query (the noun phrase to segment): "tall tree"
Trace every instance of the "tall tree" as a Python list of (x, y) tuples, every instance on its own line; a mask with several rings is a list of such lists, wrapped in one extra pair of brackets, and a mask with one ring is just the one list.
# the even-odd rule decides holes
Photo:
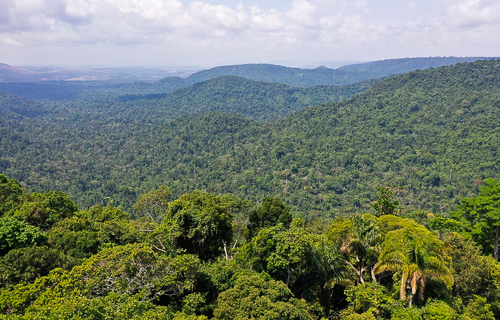
[(345, 263), (356, 275), (358, 283), (364, 283), (365, 280), (363, 276), (366, 270), (371, 270), (372, 281), (376, 281), (373, 271), (374, 266), (378, 260), (383, 238), (376, 218), (367, 214), (365, 215), (357, 215), (351, 218), (334, 222), (330, 227), (328, 234), (329, 240), (335, 243), (343, 257)]

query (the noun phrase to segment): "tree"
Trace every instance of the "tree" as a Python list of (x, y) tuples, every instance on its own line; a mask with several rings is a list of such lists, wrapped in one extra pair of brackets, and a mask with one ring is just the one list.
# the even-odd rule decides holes
[(160, 231), (165, 230), (172, 238), (175, 244), (180, 248), (184, 249), (189, 253), (196, 254), (203, 260), (208, 260), (213, 259), (226, 250), (226, 258), (227, 256), (227, 246), (233, 241), (233, 230), (232, 226), (233, 216), (227, 205), (220, 197), (212, 194), (193, 191), (192, 193), (184, 195), (169, 204), (169, 208), (159, 228)]
[(156, 300), (163, 296), (178, 296), (191, 289), (194, 284), (196, 273), (199, 267), (199, 259), (192, 255), (182, 255), (174, 257), (168, 257), (157, 253), (150, 247), (144, 244), (130, 244), (125, 246), (120, 246), (104, 249), (89, 259), (80, 267), (74, 270), (85, 282), (85, 286), (93, 296), (104, 296), (110, 292), (140, 296), (141, 301), (151, 301)]
[(485, 185), (480, 188), (479, 196), (474, 198), (462, 198), (459, 204), (454, 212), (452, 212), (452, 216), (463, 224), (465, 229), (469, 231), (477, 242), (482, 245), (485, 250), (493, 253), (493, 257), (498, 261), (499, 257), (500, 220), (500, 182), (493, 179), (485, 179)]
[(294, 298), (292, 293), (283, 282), (267, 279), (259, 275), (253, 275), (249, 276), (243, 276), (237, 279), (235, 287), (221, 293), (217, 301), (217, 306), (214, 312), (214, 319), (221, 320), (231, 320), (238, 319), (242, 320), (259, 319), (275, 320), (282, 319), (298, 320), (313, 319), (308, 313), (305, 301)]
[(389, 294), (386, 293), (386, 288), (383, 286), (375, 282), (366, 283), (351, 287), (345, 291), (349, 304), (349, 308), (342, 313), (342, 319), (350, 313), (365, 314), (371, 314), (375, 316), (386, 318), (390, 315), (390, 311), (393, 301)]
[(36, 278), (47, 275), (52, 270), (56, 268), (62, 268), (69, 269), (74, 266), (74, 261), (60, 251), (44, 246), (32, 246), (11, 250), (5, 255), (0, 258), (0, 281), (2, 285), (14, 285), (18, 283), (22, 283), (33, 282)]
[[(106, 296), (94, 298), (78, 295), (66, 296), (46, 301), (35, 302), (35, 304), (29, 307), (23, 318), (28, 319), (77, 319), (81, 320), (122, 319), (132, 319), (136, 320), (145, 319), (157, 320), (164, 319), (183, 319), (173, 315), (169, 308), (156, 305), (150, 301), (141, 301), (139, 297), (135, 296), (124, 295), (112, 292)], [(203, 318), (184, 318), (184, 319), (203, 320)]]
[(22, 190), (21, 185), (15, 180), (6, 178), (4, 174), (0, 174), (0, 217), (14, 210), (21, 204), (21, 200)]
[(380, 217), (380, 216), (388, 214), (399, 215), (401, 208), (399, 207), (400, 203), (399, 201), (394, 199), (394, 196), (397, 191), (402, 189), (402, 187), (378, 187), (379, 195), (379, 199), (370, 205), (376, 210), (376, 216)]
[(498, 280), (500, 276), (500, 264), (497, 263), (492, 256), (483, 256), (480, 247), (470, 238), (467, 239), (457, 233), (452, 232), (445, 235), (443, 239), (445, 244), (445, 248), (451, 258), (454, 278), (453, 291), (452, 289), (453, 296), (460, 298), (463, 302), (467, 304), (474, 300), (474, 296), (480, 296), (485, 298), (489, 304), (493, 305), (493, 310), (497, 316), (500, 314), (500, 289), (498, 285)]
[(145, 194), (140, 195), (137, 200), (133, 207), (134, 211), (141, 215), (147, 215), (153, 222), (158, 223), (161, 218), (165, 213), (168, 209), (168, 203), (171, 193), (171, 189), (165, 186), (160, 186), (160, 188), (156, 190), (153, 190)]
[(373, 267), (377, 262), (383, 238), (378, 226), (376, 218), (370, 215), (357, 215), (346, 221), (332, 224), (329, 231), (329, 236), (332, 241), (338, 241), (339, 250), (342, 254), (345, 262), (356, 274), (358, 282), (363, 284), (364, 280), (363, 275), (365, 271), (371, 269), (372, 273), (372, 281), (377, 282), (373, 273)]
[(478, 296), (475, 296), (473, 300), (470, 301), (465, 310), (464, 315), (465, 319), (478, 320), (494, 320), (495, 318), (493, 313), (490, 309), (491, 305), (487, 303), (486, 298)]
[(296, 281), (310, 271), (314, 260), (313, 241), (313, 237), (308, 232), (301, 228), (293, 228), (287, 229), (281, 224), (269, 228), (263, 229), (242, 249), (240, 258), (251, 263), (254, 269), (258, 272), (267, 272), (275, 279), (283, 281), (294, 291), (293, 287)]
[(452, 320), (457, 319), (457, 314), (455, 310), (446, 303), (444, 301), (436, 300), (429, 299), (423, 309), (423, 319), (436, 320)]
[(262, 203), (256, 210), (251, 212), (249, 216), (249, 223), (248, 227), (249, 233), (249, 239), (255, 236), (262, 229), (271, 227), (281, 223), (285, 228), (289, 227), (292, 220), (292, 215), (290, 212), (290, 208), (285, 205), (282, 201), (276, 198), (270, 197), (265, 197), (262, 202)]
[(47, 237), (37, 227), (27, 224), (26, 222), (20, 221), (12, 217), (0, 218), (0, 255), (4, 255), (11, 250), (36, 245), (42, 245), (47, 243)]
[(400, 299), (406, 302), (407, 288), (409, 288), (409, 295), (408, 304), (410, 307), (417, 292), (420, 300), (424, 300), (424, 291), (427, 278), (428, 279), (442, 280), (449, 288), (453, 283), (453, 278), (451, 270), (447, 264), (447, 260), (443, 244), (439, 239), (424, 227), (414, 223), (406, 223), (405, 219), (398, 218), (394, 219), (391, 217), (387, 217), (383, 220), (396, 220), (391, 223), (399, 221), (399, 229), (394, 230), (387, 233), (379, 259), (374, 272), (377, 274), (386, 271), (396, 272), (401, 276), (400, 285)]
[(14, 216), (19, 219), (25, 221), (30, 224), (38, 227), (43, 230), (47, 230), (55, 223), (73, 215), (78, 209), (75, 203), (65, 193), (58, 191), (48, 191), (43, 194), (38, 193), (28, 194), (23, 197), (23, 205), (19, 209), (15, 211)]

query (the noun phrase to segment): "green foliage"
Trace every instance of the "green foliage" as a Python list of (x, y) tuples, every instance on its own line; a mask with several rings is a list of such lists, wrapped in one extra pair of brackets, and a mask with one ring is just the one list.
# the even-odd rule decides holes
[(201, 268), (198, 276), (195, 290), (201, 292), (205, 293), (205, 305), (196, 309), (199, 313), (211, 316), (215, 307), (217, 299), (220, 293), (234, 287), (238, 278), (242, 276), (248, 276), (254, 274), (253, 271), (242, 267), (235, 259), (228, 260), (224, 259), (220, 259), (210, 264), (204, 264)]
[(425, 308), (423, 310), (423, 319), (440, 320), (454, 320), (459, 318), (455, 310), (446, 303), (442, 301), (435, 300), (429, 300), (426, 304)]
[(153, 301), (164, 296), (178, 296), (189, 290), (193, 286), (196, 273), (199, 267), (199, 260), (191, 255), (183, 255), (172, 257), (157, 254), (151, 247), (143, 244), (130, 244), (128, 245), (104, 249), (84, 262), (81, 267), (74, 270), (81, 278), (92, 296), (104, 296), (110, 292), (116, 292), (120, 294), (138, 295), (142, 301)]
[(219, 197), (212, 194), (195, 191), (191, 193), (183, 195), (178, 199), (170, 203), (160, 229), (173, 230), (171, 235), (174, 239), (175, 244), (189, 253), (196, 254), (203, 260), (208, 260), (216, 258), (233, 240), (233, 231), (232, 226), (233, 216), (226, 203)]
[[(0, 170), (42, 193), (24, 193), (20, 184), (0, 174), (0, 309), (6, 317), (31, 319), (40, 318), (153, 318), (179, 319), (234, 318), (303, 319), (318, 318), (470, 319), (489, 319), (500, 316), (500, 266), (490, 254), (498, 256), (499, 181), (485, 178), (499, 172), (497, 157), (500, 68), (497, 60), (479, 62), (406, 74), (379, 81), (366, 92), (339, 103), (307, 108), (275, 123), (263, 124), (243, 117), (220, 113), (202, 113), (172, 120), (167, 118), (212, 110), (223, 110), (267, 120), (317, 102), (334, 91), (345, 97), (372, 84), (367, 83), (341, 88), (319, 87), (301, 89), (228, 77), (218, 78), (181, 90), (171, 91), (219, 70), (185, 80), (178, 78), (82, 93), (74, 101), (34, 103), (0, 93)], [(142, 95), (125, 102), (117, 96), (129, 90)], [(68, 195), (54, 189), (64, 190), (88, 210), (79, 211)], [(370, 73), (378, 67), (366, 64), (367, 70), (355, 69), (358, 75)], [(397, 213), (402, 205), (410, 211), (403, 218), (387, 213)], [(401, 189), (385, 188), (376, 189), (381, 185), (405, 185)], [(127, 212), (135, 201), (136, 221)], [(310, 73), (326, 75), (332, 72), (321, 68)], [(448, 211), (462, 198), (452, 218)], [(374, 209), (379, 217), (362, 214)], [(185, 194), (173, 202), (167, 199)], [(210, 192), (191, 191), (197, 187)], [(253, 204), (263, 198), (259, 208)]]
[[(365, 215), (355, 215), (350, 219), (346, 219), (334, 222), (328, 230), (328, 234), (330, 241), (335, 242), (338, 249), (342, 254), (344, 262), (350, 267), (351, 271), (354, 271), (355, 275), (352, 279), (358, 283), (364, 283), (364, 272), (368, 270), (372, 271), (378, 259), (383, 239), (376, 217)], [(376, 280), (372, 272), (372, 281)]]
[(390, 318), (391, 311), (393, 302), (391, 296), (385, 292), (385, 287), (376, 283), (370, 282), (351, 287), (345, 291), (350, 308), (343, 313), (346, 314), (350, 312), (360, 314), (370, 314), (377, 317)]
[(55, 223), (73, 215), (77, 211), (77, 207), (69, 197), (69, 196), (62, 192), (58, 191), (48, 191), (44, 194), (36, 193), (24, 195), (23, 204), (19, 209), (15, 211), (14, 216), (19, 219), (45, 230), (51, 227)]
[(159, 222), (159, 220), (166, 212), (168, 208), (168, 202), (171, 192), (170, 188), (164, 186), (160, 186), (160, 188), (156, 190), (151, 191), (145, 194), (140, 195), (137, 200), (133, 207), (134, 211), (138, 213), (140, 217), (146, 215), (154, 222)]
[(14, 210), (20, 205), (21, 201), (22, 189), (20, 185), (17, 181), (13, 179), (9, 179), (2, 174), (0, 174), (0, 217), (9, 214), (9, 212)]
[(497, 316), (500, 312), (500, 305), (498, 302), (500, 299), (500, 265), (490, 256), (486, 257), (482, 256), (480, 247), (470, 239), (465, 238), (456, 233), (449, 233), (443, 239), (448, 253), (451, 258), (454, 278), (453, 293), (467, 303), (474, 300), (477, 295), (486, 298), (487, 303), (492, 304), (492, 310)]
[[(155, 110), (149, 111), (166, 118), (177, 117), (188, 114), (218, 111), (245, 116), (256, 120), (269, 121), (280, 119), (308, 106), (337, 101), (348, 98), (367, 89), (375, 81), (368, 81), (347, 86), (317, 86), (304, 88), (292, 87), (274, 82), (258, 82), (234, 76), (221, 76), (200, 82), (188, 87), (178, 89), (165, 96), (158, 96), (158, 99), (154, 99)], [(146, 96), (136, 96), (132, 103), (136, 104)]]
[(143, 220), (132, 220), (127, 213), (119, 209), (107, 206), (107, 207), (94, 206), (87, 211), (81, 211), (77, 212), (72, 216), (57, 222), (51, 229), (46, 232), (50, 245), (72, 257), (81, 260), (97, 253), (103, 246), (124, 245), (145, 240), (146, 236), (141, 230), (141, 225), (145, 224)]
[[(19, 180), (30, 190), (66, 190), (83, 209), (96, 204), (118, 206), (129, 211), (140, 195), (168, 184), (174, 198), (197, 189), (220, 194), (229, 193), (256, 201), (268, 195), (279, 198), (297, 215), (311, 221), (327, 213), (328, 217), (372, 210), (370, 204), (377, 199), (375, 191), (379, 185), (405, 185), (398, 199), (407, 211), (424, 210), (435, 214), (449, 211), (456, 205), (456, 198), (471, 196), (477, 189), (477, 184), (487, 177), (494, 177), (499, 169), (495, 154), (499, 123), (496, 106), (499, 100), (496, 83), (500, 80), (496, 61), (480, 61), (396, 76), (380, 81), (364, 92), (342, 102), (307, 108), (272, 124), (262, 124), (239, 116), (217, 113), (195, 114), (172, 120), (157, 116), (155, 102), (120, 104), (111, 93), (94, 96), (82, 96), (80, 100), (56, 104), (45, 102), (38, 109), (51, 112), (34, 118), (11, 115), (1, 142), (2, 158), (8, 159), (7, 175)], [(78, 170), (74, 170), (74, 163), (82, 164)]]
[(173, 318), (172, 312), (166, 307), (157, 306), (148, 301), (142, 301), (136, 297), (111, 293), (105, 297), (91, 298), (79, 296), (64, 297), (42, 304), (31, 306), (21, 319), (88, 319), (88, 320), (101, 319), (168, 319)]
[(373, 203), (372, 202), (372, 206), (376, 212), (376, 216), (380, 217), (381, 216), (386, 214), (397, 215), (401, 212), (400, 203), (399, 201), (394, 199), (394, 196), (397, 190), (401, 190), (403, 187), (394, 188), (396, 187), (378, 187), (379, 195), (379, 199)]
[(294, 284), (302, 278), (307, 276), (313, 266), (314, 256), (313, 245), (314, 247), (314, 238), (302, 228), (296, 228), (286, 229), (281, 223), (276, 226), (261, 230), (257, 236), (250, 242), (242, 248), (240, 258), (251, 263), (254, 270), (258, 272), (265, 272), (271, 275), (275, 279), (285, 282), (294, 292)]
[(495, 319), (494, 315), (492, 311), (490, 311), (491, 305), (486, 302), (486, 298), (475, 296), (473, 300), (470, 301), (465, 310), (464, 315), (465, 319), (478, 320), (491, 320)]
[(262, 201), (262, 203), (256, 210), (251, 212), (249, 216), (248, 233), (249, 240), (250, 239), (257, 235), (261, 229), (272, 227), (277, 225), (281, 223), (285, 228), (289, 228), (290, 224), (292, 221), (292, 215), (290, 212), (290, 208), (277, 198), (265, 197)]
[(391, 315), (391, 319), (398, 320), (421, 320), (422, 318), (422, 310), (416, 307), (404, 308), (406, 307), (397, 307), (395, 308), (394, 308)]
[(37, 278), (33, 283), (25, 284), (19, 284), (13, 287), (7, 287), (0, 291), (0, 309), (3, 313), (10, 314), (23, 314), (33, 303), (44, 304), (66, 297), (74, 295), (78, 296), (86, 293), (79, 278), (73, 274), (62, 269), (58, 268), (49, 272), (47, 276)]
[(408, 223), (408, 219), (403, 219), (392, 216), (384, 216), (379, 219), (396, 228), (395, 230), (387, 232), (378, 263), (375, 267), (375, 273), (381, 273), (385, 271), (391, 271), (397, 273), (400, 277), (400, 283), (399, 296), (402, 301), (406, 301), (407, 293), (409, 293), (409, 306), (412, 305), (414, 297), (417, 293), (420, 300), (424, 301), (424, 289), (428, 280), (433, 279), (444, 282), (449, 288), (453, 283), (453, 275), (448, 263), (448, 257), (444, 249), (444, 244), (433, 234), (425, 228), (415, 223)]
[(465, 229), (471, 233), (476, 241), (482, 245), (486, 252), (492, 252), (494, 257), (498, 262), (499, 256), (500, 220), (500, 182), (493, 179), (485, 179), (485, 185), (481, 187), (480, 192), (478, 197), (470, 198), (462, 198), (459, 205), (452, 215), (464, 225)]
[(32, 282), (39, 277), (48, 275), (50, 271), (56, 268), (62, 268), (69, 269), (76, 263), (72, 259), (61, 252), (55, 249), (50, 248), (46, 246), (34, 246), (11, 250), (6, 254), (0, 258), (0, 281), (3, 286), (16, 285), (14, 284)]
[(21, 248), (36, 245), (42, 245), (47, 243), (47, 237), (41, 233), (40, 229), (25, 222), (17, 220), (16, 218), (10, 217), (0, 218), (0, 256), (9, 252), (9, 250)]
[(463, 229), (463, 224), (458, 221), (454, 219), (444, 217), (440, 215), (437, 215), (432, 217), (429, 223), (429, 230), (436, 230), (440, 234), (447, 231), (458, 232), (462, 231)]
[(243, 320), (258, 319), (313, 319), (308, 313), (305, 301), (296, 299), (286, 285), (280, 281), (268, 280), (257, 274), (252, 276), (243, 276), (238, 279), (234, 288), (228, 290), (221, 293), (218, 299), (216, 308), (214, 312), (214, 319), (226, 320), (239, 319)]

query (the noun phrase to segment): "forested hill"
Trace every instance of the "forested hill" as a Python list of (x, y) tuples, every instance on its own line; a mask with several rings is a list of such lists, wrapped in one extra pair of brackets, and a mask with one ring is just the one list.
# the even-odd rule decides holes
[[(283, 198), (296, 214), (310, 218), (370, 210), (370, 203), (375, 200), (377, 187), (394, 184), (405, 186), (399, 197), (407, 211), (420, 209), (430, 212), (450, 211), (459, 198), (474, 193), (485, 178), (498, 176), (500, 165), (498, 154), (500, 136), (500, 62), (492, 60), (467, 63), (398, 75), (377, 83), (368, 90), (346, 101), (305, 109), (273, 124), (263, 124), (232, 115), (213, 113), (194, 115), (167, 122), (154, 118), (134, 120), (120, 117), (66, 118), (59, 114), (56, 119), (46, 115), (8, 122), (23, 129), (12, 129), (17, 136), (28, 141), (18, 149), (0, 155), (6, 175), (18, 179), (30, 190), (61, 190), (69, 193), (83, 206), (111, 202), (129, 209), (139, 195), (162, 185), (170, 186), (175, 196), (198, 188), (221, 194), (230, 192), (242, 197), (261, 199), (265, 194)], [(9, 141), (2, 139), (1, 150), (8, 150)]]
[(413, 58), (391, 59), (348, 65), (338, 68), (339, 70), (350, 73), (362, 73), (371, 74), (373, 78), (410, 72), (417, 70), (422, 70), (461, 63), (468, 62), (474, 62), (478, 60), (484, 60), (497, 59), (499, 58), (487, 57), (430, 57), (428, 58)]
[[(154, 95), (165, 95), (177, 89), (191, 86), (199, 82), (205, 81), (222, 76), (235, 76), (257, 81), (281, 83), (296, 87), (304, 87), (324, 85), (345, 86), (373, 79), (379, 79), (386, 76), (435, 67), (450, 65), (462, 62), (471, 62), (481, 59), (489, 59), (491, 58), (468, 57), (432, 57), (428, 58), (410, 58), (386, 60), (351, 65), (336, 69), (321, 67), (310, 69), (293, 68), (268, 64), (251, 64), (223, 66), (201, 71), (184, 78), (178, 77), (167, 77), (157, 81), (144, 81), (131, 83), (129, 78), (123, 79), (122, 83), (117, 79), (106, 81), (52, 81), (24, 82), (28, 79), (18, 79), (22, 82), (3, 82), (0, 78), (0, 91), (18, 95), (28, 99), (67, 100), (92, 99), (97, 95), (108, 95), (112, 92), (116, 95)], [(114, 70), (120, 74), (121, 70)]]
[(126, 95), (119, 97), (122, 102), (129, 101), (130, 109), (142, 104), (141, 113), (149, 112), (150, 116), (169, 118), (178, 118), (189, 114), (213, 111), (218, 111), (246, 116), (257, 120), (266, 121), (276, 120), (308, 106), (337, 101), (348, 98), (367, 89), (375, 80), (363, 82), (346, 86), (316, 86), (304, 88), (300, 87), (293, 87), (279, 83), (259, 82), (235, 76), (222, 76), (205, 81), (200, 82), (188, 87), (178, 89), (167, 95)]
[(431, 57), (427, 58), (409, 58), (385, 60), (346, 66), (337, 69), (333, 69), (322, 67), (311, 69), (293, 68), (269, 64), (250, 64), (223, 66), (201, 71), (190, 76), (185, 79), (187, 83), (194, 83), (225, 75), (230, 75), (242, 77), (258, 81), (277, 82), (294, 86), (335, 85), (339, 86), (351, 84), (365, 80), (384, 77), (390, 75), (405, 73), (411, 71), (450, 65), (462, 62), (471, 62), (483, 59), (490, 59), (492, 58), (470, 57)]

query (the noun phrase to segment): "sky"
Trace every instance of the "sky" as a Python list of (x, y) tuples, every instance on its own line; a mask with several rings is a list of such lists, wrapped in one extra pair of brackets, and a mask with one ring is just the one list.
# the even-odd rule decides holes
[(500, 56), (500, 0), (288, 0), (205, 0), (199, 1), (177, 0), (0, 0), (0, 62), (15, 66), (79, 66), (112, 67), (141, 66), (148, 67), (171, 66), (195, 66), (210, 67), (221, 65), (248, 63), (275, 63), (300, 66), (317, 65), (330, 61), (370, 61), (409, 57), (444, 56)]

